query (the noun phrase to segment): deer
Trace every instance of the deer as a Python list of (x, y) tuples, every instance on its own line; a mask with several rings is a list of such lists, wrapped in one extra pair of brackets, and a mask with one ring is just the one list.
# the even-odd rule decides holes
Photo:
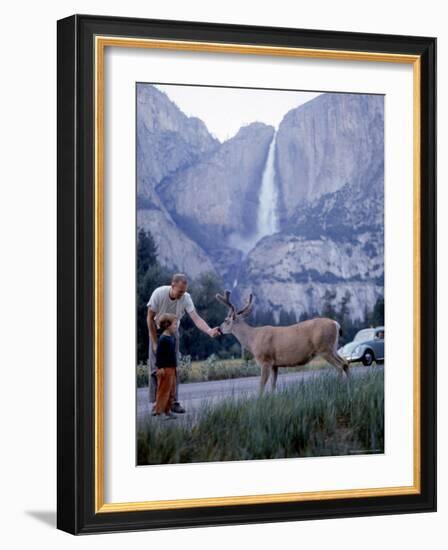
[(272, 377), (271, 385), (273, 392), (276, 388), (279, 367), (283, 367), (304, 365), (316, 356), (320, 356), (336, 368), (338, 372), (347, 378), (349, 374), (349, 363), (337, 353), (338, 339), (342, 331), (338, 322), (327, 317), (318, 317), (291, 325), (282, 327), (270, 326), (252, 327), (244, 320), (250, 315), (253, 307), (253, 294), (251, 293), (244, 306), (238, 310), (230, 300), (231, 292), (227, 289), (224, 296), (216, 293), (216, 299), (228, 308), (228, 313), (225, 319), (219, 327), (220, 334), (232, 334), (244, 348), (251, 352), (261, 371), (259, 393), (263, 393), (271, 373)]

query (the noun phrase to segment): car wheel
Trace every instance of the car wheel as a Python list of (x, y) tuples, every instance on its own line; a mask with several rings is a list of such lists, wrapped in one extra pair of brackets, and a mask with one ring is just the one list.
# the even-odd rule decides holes
[(371, 366), (374, 360), (374, 355), (372, 351), (370, 350), (366, 350), (361, 360), (364, 366)]

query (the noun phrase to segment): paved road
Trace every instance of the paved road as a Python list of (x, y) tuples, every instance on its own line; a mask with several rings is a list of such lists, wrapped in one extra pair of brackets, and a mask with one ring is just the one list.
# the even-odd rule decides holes
[[(217, 402), (225, 398), (233, 396), (238, 398), (242, 398), (249, 395), (257, 394), (259, 387), (259, 376), (236, 379), (180, 384), (179, 389), (179, 399), (181, 403), (188, 412), (184, 415), (179, 415), (186, 419), (193, 416), (204, 401), (211, 403)], [(294, 373), (279, 374), (277, 382), (277, 389), (293, 383), (319, 376), (323, 373), (328, 371), (328, 369), (319, 370), (301, 371)], [(148, 390), (146, 387), (137, 389), (137, 419), (139, 423), (146, 418), (150, 418), (150, 405), (148, 401)], [(369, 371), (364, 367), (351, 367), (351, 373), (356, 376)], [(265, 391), (270, 390), (270, 382), (269, 380)], [(371, 368), (378, 368), (374, 366)]]

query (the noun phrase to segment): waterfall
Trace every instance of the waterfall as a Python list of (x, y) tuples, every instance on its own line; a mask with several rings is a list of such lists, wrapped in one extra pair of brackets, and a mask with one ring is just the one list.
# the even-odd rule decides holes
[(279, 231), (277, 212), (277, 190), (275, 184), (275, 157), (276, 131), (270, 144), (260, 187), (259, 204), (257, 214), (256, 228), (252, 236), (244, 237), (234, 234), (229, 239), (229, 244), (242, 251), (246, 255), (254, 247), (257, 242), (265, 236), (275, 233)]
[(275, 132), (269, 148), (267, 159), (262, 178), (260, 193), (257, 227), (257, 238), (256, 242), (265, 236), (278, 232), (277, 203), (277, 190), (275, 186), (275, 149), (277, 132)]

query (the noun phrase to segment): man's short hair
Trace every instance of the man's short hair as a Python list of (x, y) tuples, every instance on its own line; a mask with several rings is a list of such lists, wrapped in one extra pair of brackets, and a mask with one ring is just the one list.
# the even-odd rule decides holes
[(188, 280), (185, 274), (181, 273), (177, 273), (175, 274), (174, 274), (171, 281), (172, 283), (176, 283), (181, 282), (187, 284), (188, 282)]
[(158, 320), (158, 322), (160, 329), (165, 330), (173, 324), (177, 319), (175, 315), (173, 314), (167, 313), (163, 313)]

